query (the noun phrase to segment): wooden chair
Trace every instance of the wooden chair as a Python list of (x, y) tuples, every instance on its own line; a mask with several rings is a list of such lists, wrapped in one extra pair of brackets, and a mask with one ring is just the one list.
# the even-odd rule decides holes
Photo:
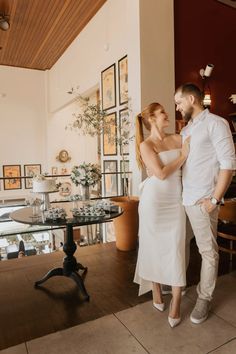
[(234, 244), (236, 241), (236, 198), (235, 200), (231, 199), (233, 200), (229, 200), (225, 201), (225, 204), (220, 207), (220, 209), (218, 219), (218, 230), (217, 234), (219, 246), (219, 250), (223, 252), (229, 253), (230, 257), (230, 265), (232, 269), (232, 266), (233, 254), (236, 254), (236, 245)]

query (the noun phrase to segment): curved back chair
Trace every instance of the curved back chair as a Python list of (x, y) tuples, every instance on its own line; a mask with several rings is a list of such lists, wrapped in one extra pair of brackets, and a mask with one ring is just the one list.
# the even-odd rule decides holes
[(233, 254), (236, 254), (236, 244), (235, 246), (236, 240), (236, 199), (231, 199), (233, 200), (227, 200), (224, 205), (220, 206), (220, 209), (218, 219), (218, 231), (217, 233), (219, 245), (219, 250), (230, 254), (230, 261), (232, 264)]

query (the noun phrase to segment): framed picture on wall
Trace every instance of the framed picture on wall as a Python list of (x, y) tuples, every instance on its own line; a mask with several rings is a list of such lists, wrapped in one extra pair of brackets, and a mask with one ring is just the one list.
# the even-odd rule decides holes
[(119, 104), (121, 105), (128, 102), (128, 60), (127, 55), (126, 55), (118, 61), (118, 72), (119, 90)]
[(4, 179), (4, 189), (7, 190), (21, 189), (22, 188), (21, 183), (21, 179), (16, 177), (20, 177), (21, 175), (21, 166), (19, 165), (3, 165), (3, 177), (8, 179)]
[(104, 132), (103, 137), (103, 154), (104, 156), (111, 155), (117, 155), (117, 121), (116, 112), (114, 112), (104, 117), (105, 123), (105, 125), (109, 125), (110, 128), (109, 133)]
[[(24, 176), (28, 176), (33, 177), (33, 176), (41, 174), (41, 165), (39, 164), (26, 164), (28, 165), (24, 165)], [(25, 178), (25, 189), (31, 189), (32, 187), (32, 178)]]
[(124, 189), (125, 191), (124, 187), (125, 181), (126, 179), (126, 185), (129, 191), (129, 173), (128, 175), (129, 169), (129, 160), (123, 160), (125, 161), (120, 161), (120, 172), (124, 172), (125, 170), (126, 174), (122, 173), (121, 173), (120, 177), (121, 175), (121, 193), (124, 194)]
[(101, 81), (102, 101), (102, 106), (103, 110), (106, 110), (112, 108), (116, 106), (116, 75), (115, 62), (114, 64), (110, 66), (106, 69), (101, 72)]
[(128, 137), (130, 136), (130, 124), (125, 124), (127, 121), (129, 113), (128, 109), (126, 108), (125, 108), (119, 111), (119, 133), (121, 136), (121, 130), (122, 132), (122, 136), (127, 136), (127, 139), (125, 139), (124, 142), (127, 140), (127, 144), (120, 144), (120, 155), (128, 155), (129, 153), (129, 141)]
[(104, 160), (103, 163), (103, 172), (108, 174), (104, 175), (104, 195), (107, 197), (112, 196), (116, 196), (118, 193), (118, 184), (117, 165), (117, 161), (115, 160)]

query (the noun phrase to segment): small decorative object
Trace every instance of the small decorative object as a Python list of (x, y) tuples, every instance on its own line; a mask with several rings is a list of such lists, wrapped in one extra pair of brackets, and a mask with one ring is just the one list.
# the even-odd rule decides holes
[(65, 182), (61, 183), (61, 184), (59, 188), (59, 195), (65, 197), (70, 196), (72, 189), (71, 183), (69, 182)]
[(102, 99), (102, 104), (103, 110), (106, 110), (112, 108), (116, 106), (116, 74), (115, 63), (104, 70), (102, 71), (101, 75), (101, 79)]
[(6, 178), (7, 176), (7, 179), (4, 179), (4, 189), (7, 190), (17, 189), (21, 189), (21, 179), (16, 177), (20, 177), (21, 175), (21, 166), (19, 165), (4, 165), (3, 168), (3, 177)]
[(68, 172), (67, 168), (61, 168), (61, 175), (67, 175), (68, 173)]
[(103, 208), (94, 204), (96, 205), (84, 205), (83, 207), (79, 208), (72, 209), (72, 213), (74, 217), (78, 216), (95, 217), (100, 217), (105, 215), (105, 212)]
[(52, 220), (65, 219), (67, 215), (65, 209), (63, 208), (51, 208), (46, 211), (45, 210), (45, 215), (46, 219)]
[(70, 201), (74, 202), (73, 203), (73, 209), (78, 209), (78, 202), (82, 200), (82, 199), (81, 195), (77, 194), (70, 196), (69, 200), (70, 198)]
[(126, 55), (118, 61), (118, 69), (119, 87), (119, 101), (120, 105), (121, 105), (128, 102), (128, 60), (127, 55)]
[(40, 213), (40, 207), (42, 203), (43, 202), (39, 199), (37, 198), (33, 200), (32, 207), (32, 215), (33, 213), (32, 217), (37, 217), (35, 218), (39, 217)]
[(52, 175), (57, 175), (58, 173), (58, 167), (52, 167), (51, 171)]
[(67, 162), (71, 160), (71, 157), (70, 157), (68, 152), (66, 150), (62, 150), (58, 153), (60, 154), (55, 158), (61, 162), (65, 163), (66, 162)]
[(71, 177), (72, 182), (77, 186), (79, 185), (83, 188), (81, 190), (82, 198), (83, 200), (88, 199), (89, 199), (89, 187), (91, 186), (95, 186), (101, 179), (101, 172), (100, 167), (96, 164), (88, 163), (87, 165), (84, 161), (84, 163), (78, 166), (75, 166), (72, 168)]
[(38, 217), (40, 213), (40, 206), (42, 205), (42, 201), (38, 198), (27, 197), (25, 200), (25, 204), (32, 207), (32, 217)]
[(107, 199), (103, 199), (96, 202), (96, 207), (100, 207), (104, 209), (104, 211), (111, 212), (117, 212), (119, 207), (112, 202), (111, 200)]
[[(24, 175), (26, 176), (33, 177), (37, 175), (41, 174), (41, 165), (39, 164), (26, 164), (28, 165), (24, 165)], [(32, 187), (32, 178), (25, 178), (25, 189), (31, 189)]]

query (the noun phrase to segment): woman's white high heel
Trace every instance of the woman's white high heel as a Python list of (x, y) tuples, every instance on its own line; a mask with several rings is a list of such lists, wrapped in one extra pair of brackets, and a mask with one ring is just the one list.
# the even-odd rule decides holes
[[(181, 321), (181, 317), (177, 318), (173, 318), (169, 316), (168, 315), (168, 320), (169, 324), (171, 327), (172, 328), (176, 327)], [(172, 301), (171, 299), (170, 306), (170, 311), (171, 309)]]
[(168, 316), (168, 320), (169, 324), (172, 328), (176, 327), (181, 321), (181, 317), (179, 318), (172, 318)]
[(161, 304), (155, 303), (153, 301), (153, 306), (158, 310), (162, 312), (165, 310), (165, 303), (159, 303)]

